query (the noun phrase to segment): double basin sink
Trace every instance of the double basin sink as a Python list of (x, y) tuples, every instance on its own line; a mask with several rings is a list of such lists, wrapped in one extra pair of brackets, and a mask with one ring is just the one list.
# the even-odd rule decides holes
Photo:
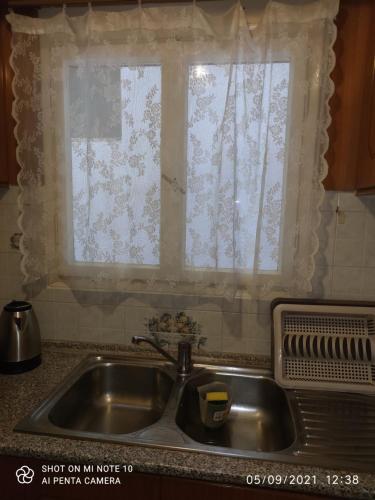
[[(153, 446), (283, 462), (331, 466), (373, 471), (375, 464), (375, 397), (333, 392), (283, 390), (272, 378), (270, 372), (264, 370), (196, 364), (191, 375), (184, 380), (179, 379), (172, 364), (168, 362), (131, 358), (91, 356), (80, 363), (55, 391), (29, 416), (25, 418), (16, 426), (15, 431), (82, 439), (128, 444)], [(207, 429), (200, 419), (198, 387), (214, 381), (224, 382), (229, 388), (232, 398), (232, 404), (228, 419), (220, 429)]]
[[(295, 440), (295, 428), (288, 401), (284, 392), (264, 370), (253, 370), (205, 365), (196, 365), (188, 380), (179, 380), (169, 362), (99, 357), (85, 359), (42, 405), (17, 425), (15, 431), (134, 444), (160, 446), (242, 456), (258, 452), (272, 453), (289, 448)], [(226, 423), (220, 429), (208, 429), (201, 422), (197, 387), (214, 381), (224, 382), (229, 388), (232, 398), (232, 406)]]

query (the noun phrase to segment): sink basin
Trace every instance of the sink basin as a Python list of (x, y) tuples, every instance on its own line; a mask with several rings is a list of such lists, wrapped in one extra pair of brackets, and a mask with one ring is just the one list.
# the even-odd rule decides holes
[[(283, 390), (270, 378), (216, 372), (214, 373), (207, 373), (188, 382), (185, 386), (177, 413), (176, 422), (182, 431), (195, 441), (203, 444), (225, 448), (263, 452), (273, 452), (285, 449), (292, 445), (295, 438), (294, 427), (286, 396)], [(218, 381), (226, 383), (230, 390), (232, 397), (232, 404), (229, 416), (224, 425), (218, 429), (209, 429), (201, 423), (197, 387), (213, 381)]]
[[(196, 364), (188, 380), (177, 378), (174, 366), (164, 361), (130, 356), (90, 356), (82, 361), (30, 415), (24, 417), (15, 427), (14, 431), (73, 439), (89, 439), (120, 444), (149, 446), (221, 455), (327, 467), (333, 469), (343, 468), (373, 472), (375, 464), (373, 429), (375, 416), (373, 396), (317, 391), (284, 390), (275, 383), (269, 370), (200, 364)], [(228, 420), (220, 429), (208, 429), (201, 423), (197, 387), (215, 381), (220, 381), (228, 384), (233, 402)], [(352, 424), (359, 421), (365, 422), (359, 427)]]
[[(375, 460), (372, 430), (375, 412), (373, 397), (353, 394), (312, 391), (284, 390), (275, 383), (269, 370), (197, 364), (188, 380), (177, 378), (174, 366), (165, 361), (129, 356), (91, 356), (82, 361), (30, 415), (24, 417), (15, 427), (14, 431), (73, 439), (90, 439), (98, 441), (149, 446), (255, 459), (339, 468), (351, 467), (370, 472), (374, 470)], [(197, 387), (215, 381), (224, 382), (229, 386), (233, 401), (228, 420), (220, 429), (208, 429), (201, 423)], [(352, 424), (360, 420), (365, 422), (358, 428)]]
[(104, 434), (124, 434), (131, 433), (151, 425), (158, 421), (164, 412), (174, 381), (163, 371), (157, 367), (107, 362), (91, 367), (83, 372), (75, 382), (69, 387), (52, 408), (48, 417), (51, 423), (58, 427), (77, 431)]
[[(197, 365), (191, 377), (187, 381), (176, 379), (175, 367), (163, 361), (141, 359), (137, 360), (112, 357), (91, 356), (84, 360), (33, 413), (17, 424), (15, 431), (128, 443), (168, 446), (214, 453), (248, 456), (261, 453), (268, 454), (283, 452), (292, 446), (296, 438), (296, 431), (286, 392), (276, 384), (266, 371), (204, 365)], [(215, 381), (224, 382), (229, 388), (232, 398), (232, 405), (228, 420), (220, 429), (208, 429), (201, 423), (197, 387)]]

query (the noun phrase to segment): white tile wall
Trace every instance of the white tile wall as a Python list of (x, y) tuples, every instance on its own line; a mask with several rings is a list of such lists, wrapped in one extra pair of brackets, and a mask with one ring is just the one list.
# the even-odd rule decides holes
[(318, 297), (360, 299), (375, 300), (375, 285), (373, 281), (375, 266), (375, 197), (357, 197), (351, 193), (327, 193), (322, 208), (322, 220), (319, 232), (320, 248), (315, 261), (317, 266), (313, 282), (313, 295)]
[[(183, 310), (202, 325), (202, 332), (208, 339), (205, 349), (215, 351), (263, 354), (269, 355), (271, 331), (268, 301), (231, 301), (221, 298), (148, 294), (123, 294), (103, 292), (74, 292), (62, 284), (60, 288), (48, 288), (31, 298), (41, 327), (42, 337), (50, 339), (59, 339), (114, 343), (129, 343), (133, 334), (145, 333), (145, 321), (152, 315)], [(327, 192), (322, 207), (322, 220), (319, 232), (320, 248), (316, 258), (316, 269), (313, 281), (313, 297), (364, 299), (375, 300), (375, 197), (358, 198), (351, 193), (339, 193)], [(17, 188), (6, 189), (0, 188), (0, 307), (13, 298), (24, 298), (21, 274), (19, 268), (20, 254), (10, 246), (10, 236), (18, 230), (16, 222), (17, 216)]]

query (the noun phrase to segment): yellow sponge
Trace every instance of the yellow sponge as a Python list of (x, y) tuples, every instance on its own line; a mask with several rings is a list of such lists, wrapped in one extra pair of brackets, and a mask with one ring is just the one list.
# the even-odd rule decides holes
[(228, 393), (226, 392), (209, 392), (207, 393), (206, 394), (206, 400), (209, 401), (228, 401)]

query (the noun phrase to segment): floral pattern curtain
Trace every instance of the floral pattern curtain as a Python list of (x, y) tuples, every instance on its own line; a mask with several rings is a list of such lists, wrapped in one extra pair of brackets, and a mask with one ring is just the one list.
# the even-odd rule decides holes
[(300, 6), (269, 1), (257, 25), (252, 27), (240, 3), (216, 12), (193, 5), (134, 8), (116, 12), (90, 10), (84, 15), (68, 15), (64, 10), (51, 18), (7, 15), (13, 31), (14, 111), (18, 149), (22, 242), (22, 266), (26, 283), (65, 281), (74, 288), (104, 288), (116, 290), (149, 290), (228, 295), (244, 292), (256, 297), (282, 293), (303, 294), (309, 291), (318, 243), (316, 233), (323, 190), (321, 182), (326, 174), (324, 155), (327, 147), (328, 101), (333, 89), (329, 76), (334, 62), (332, 50), (336, 32), (333, 20), (338, 8), (338, 1), (316, 0)]

